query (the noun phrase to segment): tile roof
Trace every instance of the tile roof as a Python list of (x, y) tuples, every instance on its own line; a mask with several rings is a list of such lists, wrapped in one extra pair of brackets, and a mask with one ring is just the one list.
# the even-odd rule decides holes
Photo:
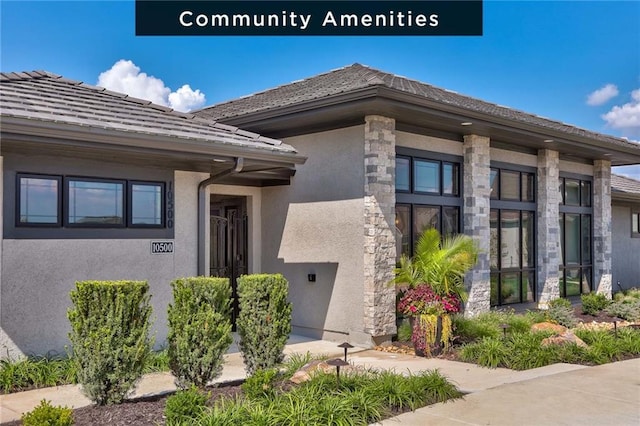
[(265, 111), (281, 107), (303, 103), (375, 86), (384, 87), (408, 94), (415, 95), (445, 105), (498, 118), (506, 119), (540, 127), (542, 132), (546, 129), (562, 132), (569, 135), (584, 137), (603, 142), (640, 149), (640, 145), (623, 139), (590, 131), (557, 121), (456, 93), (452, 91), (439, 88), (422, 82), (379, 70), (356, 63), (351, 65), (254, 94), (194, 111), (198, 115), (218, 120), (222, 120)]
[(627, 177), (619, 175), (613, 174), (611, 176), (611, 188), (613, 193), (621, 193), (633, 195), (637, 195), (640, 199), (640, 181)]
[(109, 131), (175, 138), (177, 142), (188, 140), (227, 146), (234, 146), (274, 152), (291, 154), (296, 152), (294, 148), (277, 140), (269, 138), (228, 125), (205, 119), (192, 114), (178, 112), (166, 107), (123, 94), (69, 79), (44, 71), (0, 73), (0, 115), (3, 121), (10, 117), (105, 129)]

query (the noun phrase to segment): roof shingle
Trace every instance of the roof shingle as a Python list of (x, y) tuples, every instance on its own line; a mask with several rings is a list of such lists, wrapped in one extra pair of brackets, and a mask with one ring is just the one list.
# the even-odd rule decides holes
[(106, 129), (116, 132), (124, 132), (171, 137), (223, 145), (233, 145), (277, 153), (296, 154), (296, 149), (278, 140), (269, 138), (187, 113), (176, 112), (170, 108), (126, 95), (66, 78), (44, 71), (32, 72), (20, 72), (0, 73), (0, 115), (3, 121), (10, 117), (68, 124), (78, 126), (88, 126)]
[(636, 195), (640, 198), (640, 181), (624, 176), (613, 174), (611, 176), (611, 186), (612, 192), (617, 193), (631, 194)]

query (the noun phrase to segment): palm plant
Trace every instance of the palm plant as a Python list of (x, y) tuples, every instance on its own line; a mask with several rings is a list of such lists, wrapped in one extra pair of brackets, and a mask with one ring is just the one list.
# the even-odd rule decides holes
[(413, 258), (403, 255), (400, 260), (400, 264), (395, 270), (395, 277), (393, 282), (397, 284), (407, 284), (411, 289), (421, 284), (428, 284), (437, 295), (444, 296), (454, 294), (466, 302), (467, 295), (464, 284), (464, 276), (477, 262), (478, 249), (471, 237), (460, 234), (441, 238), (440, 234), (434, 227), (424, 231), (415, 247), (415, 253)]

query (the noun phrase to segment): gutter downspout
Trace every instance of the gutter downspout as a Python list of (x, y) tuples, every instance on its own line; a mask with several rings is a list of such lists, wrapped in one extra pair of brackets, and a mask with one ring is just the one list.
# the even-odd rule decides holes
[(205, 252), (206, 246), (206, 241), (204, 233), (206, 226), (208, 215), (207, 201), (208, 201), (207, 187), (224, 177), (241, 172), (244, 166), (244, 160), (241, 156), (235, 159), (235, 166), (232, 168), (211, 176), (205, 180), (200, 182), (198, 186), (198, 263), (197, 267), (198, 275), (201, 276), (208, 275), (205, 270), (206, 258), (207, 253)]

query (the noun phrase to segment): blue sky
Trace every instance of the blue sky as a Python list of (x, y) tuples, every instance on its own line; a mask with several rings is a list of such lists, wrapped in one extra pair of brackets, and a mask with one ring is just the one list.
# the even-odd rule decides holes
[[(135, 37), (134, 1), (22, 1), (0, 0), (0, 68), (3, 72), (42, 69), (93, 84), (101, 83), (139, 96), (144, 93), (154, 100), (181, 109), (225, 101), (357, 62), (482, 99), (562, 121), (599, 132), (640, 140), (640, 1), (506, 1), (484, 0), (484, 35), (475, 37), (304, 37)], [(640, 179), (640, 165), (618, 171)]]

